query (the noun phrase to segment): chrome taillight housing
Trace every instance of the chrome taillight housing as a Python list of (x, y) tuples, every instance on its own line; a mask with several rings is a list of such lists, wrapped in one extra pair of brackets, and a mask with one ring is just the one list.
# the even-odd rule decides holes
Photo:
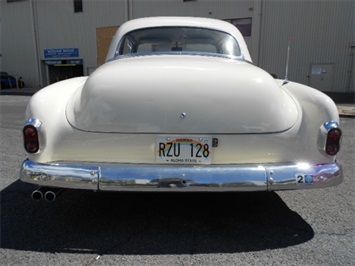
[(38, 153), (40, 150), (41, 146), (43, 146), (43, 137), (41, 131), (42, 123), (37, 119), (31, 119), (26, 122), (26, 123), (23, 129), (23, 135), (24, 147), (26, 151), (27, 152), (31, 154)]
[(333, 121), (330, 121), (323, 124), (320, 129), (318, 139), (318, 149), (324, 153), (329, 156), (334, 156), (339, 152), (340, 148), (342, 132), (337, 122)]

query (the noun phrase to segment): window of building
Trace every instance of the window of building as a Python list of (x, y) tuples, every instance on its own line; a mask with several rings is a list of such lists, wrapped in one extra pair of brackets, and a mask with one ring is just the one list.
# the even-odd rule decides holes
[(78, 13), (83, 12), (83, 4), (82, 0), (73, 0), (74, 6), (74, 13)]
[(252, 22), (252, 18), (250, 17), (248, 18), (228, 19), (224, 20), (231, 23), (238, 28), (238, 30), (242, 33), (243, 37), (251, 37)]
[(27, 1), (25, 0), (8, 0), (5, 2), (10, 3), (18, 2)]

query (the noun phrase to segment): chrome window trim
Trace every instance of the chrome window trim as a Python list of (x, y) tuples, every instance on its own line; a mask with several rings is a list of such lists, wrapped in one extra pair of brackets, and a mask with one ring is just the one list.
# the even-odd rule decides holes
[(107, 60), (107, 62), (130, 58), (146, 56), (150, 56), (169, 55), (179, 55), (198, 56), (213, 57), (234, 60), (238, 60), (246, 62), (251, 63), (245, 59), (243, 55), (239, 56), (233, 56), (222, 54), (215, 53), (195, 52), (184, 51), (182, 52), (178, 51), (180, 52), (142, 52), (123, 55), (118, 55), (111, 59)]

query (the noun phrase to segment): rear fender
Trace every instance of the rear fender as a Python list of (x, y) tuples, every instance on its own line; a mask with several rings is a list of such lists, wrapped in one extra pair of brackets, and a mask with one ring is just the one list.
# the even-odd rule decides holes
[(67, 103), (70, 98), (75, 91), (83, 86), (87, 78), (88, 77), (79, 77), (55, 83), (42, 89), (34, 95), (32, 97), (27, 107), (25, 118), (27, 124), (31, 119), (35, 119), (41, 123), (42, 130), (41, 134), (45, 134), (44, 138), (46, 139), (46, 148), (35, 154), (28, 154), (29, 159), (38, 162), (47, 162), (54, 152), (52, 148), (58, 145), (56, 143), (62, 141), (60, 137), (63, 131), (71, 131), (72, 129), (68, 123), (65, 115), (65, 111)]
[[(299, 106), (302, 110), (302, 120), (299, 129), (298, 136), (304, 136), (305, 140), (300, 140), (308, 143), (305, 147), (305, 153), (309, 150), (319, 150), (319, 143), (325, 142), (320, 139), (324, 137), (320, 132), (325, 123), (334, 122), (339, 126), (339, 114), (336, 106), (333, 100), (322, 92), (307, 86), (298, 83), (290, 82), (282, 87), (285, 91), (298, 102)], [(330, 156), (323, 154), (327, 161), (335, 160), (335, 156)]]

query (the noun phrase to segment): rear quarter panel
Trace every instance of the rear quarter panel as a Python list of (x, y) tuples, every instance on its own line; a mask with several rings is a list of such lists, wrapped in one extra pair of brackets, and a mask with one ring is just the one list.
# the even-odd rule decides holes
[[(302, 119), (301, 124), (297, 133), (298, 138), (302, 138), (301, 142), (308, 143), (304, 148), (304, 153), (309, 152), (324, 157), (324, 162), (334, 161), (336, 157), (327, 156), (318, 151), (318, 140), (320, 128), (325, 122), (334, 121), (339, 124), (339, 114), (336, 105), (332, 99), (323, 93), (315, 89), (308, 86), (293, 82), (290, 82), (281, 86), (287, 93), (297, 101), (302, 113)], [(278, 81), (282, 84), (281, 80)]]
[(60, 146), (61, 139), (66, 131), (69, 135), (72, 130), (71, 126), (68, 124), (65, 113), (67, 103), (70, 98), (77, 89), (84, 85), (87, 77), (79, 77), (55, 83), (42, 89), (34, 95), (32, 97), (27, 107), (25, 117), (26, 121), (32, 118), (37, 119), (42, 122), (43, 133), (45, 141), (45, 147), (42, 146), (40, 152), (36, 154), (28, 154), (29, 159), (38, 162), (47, 162), (51, 160), (55, 147)]

